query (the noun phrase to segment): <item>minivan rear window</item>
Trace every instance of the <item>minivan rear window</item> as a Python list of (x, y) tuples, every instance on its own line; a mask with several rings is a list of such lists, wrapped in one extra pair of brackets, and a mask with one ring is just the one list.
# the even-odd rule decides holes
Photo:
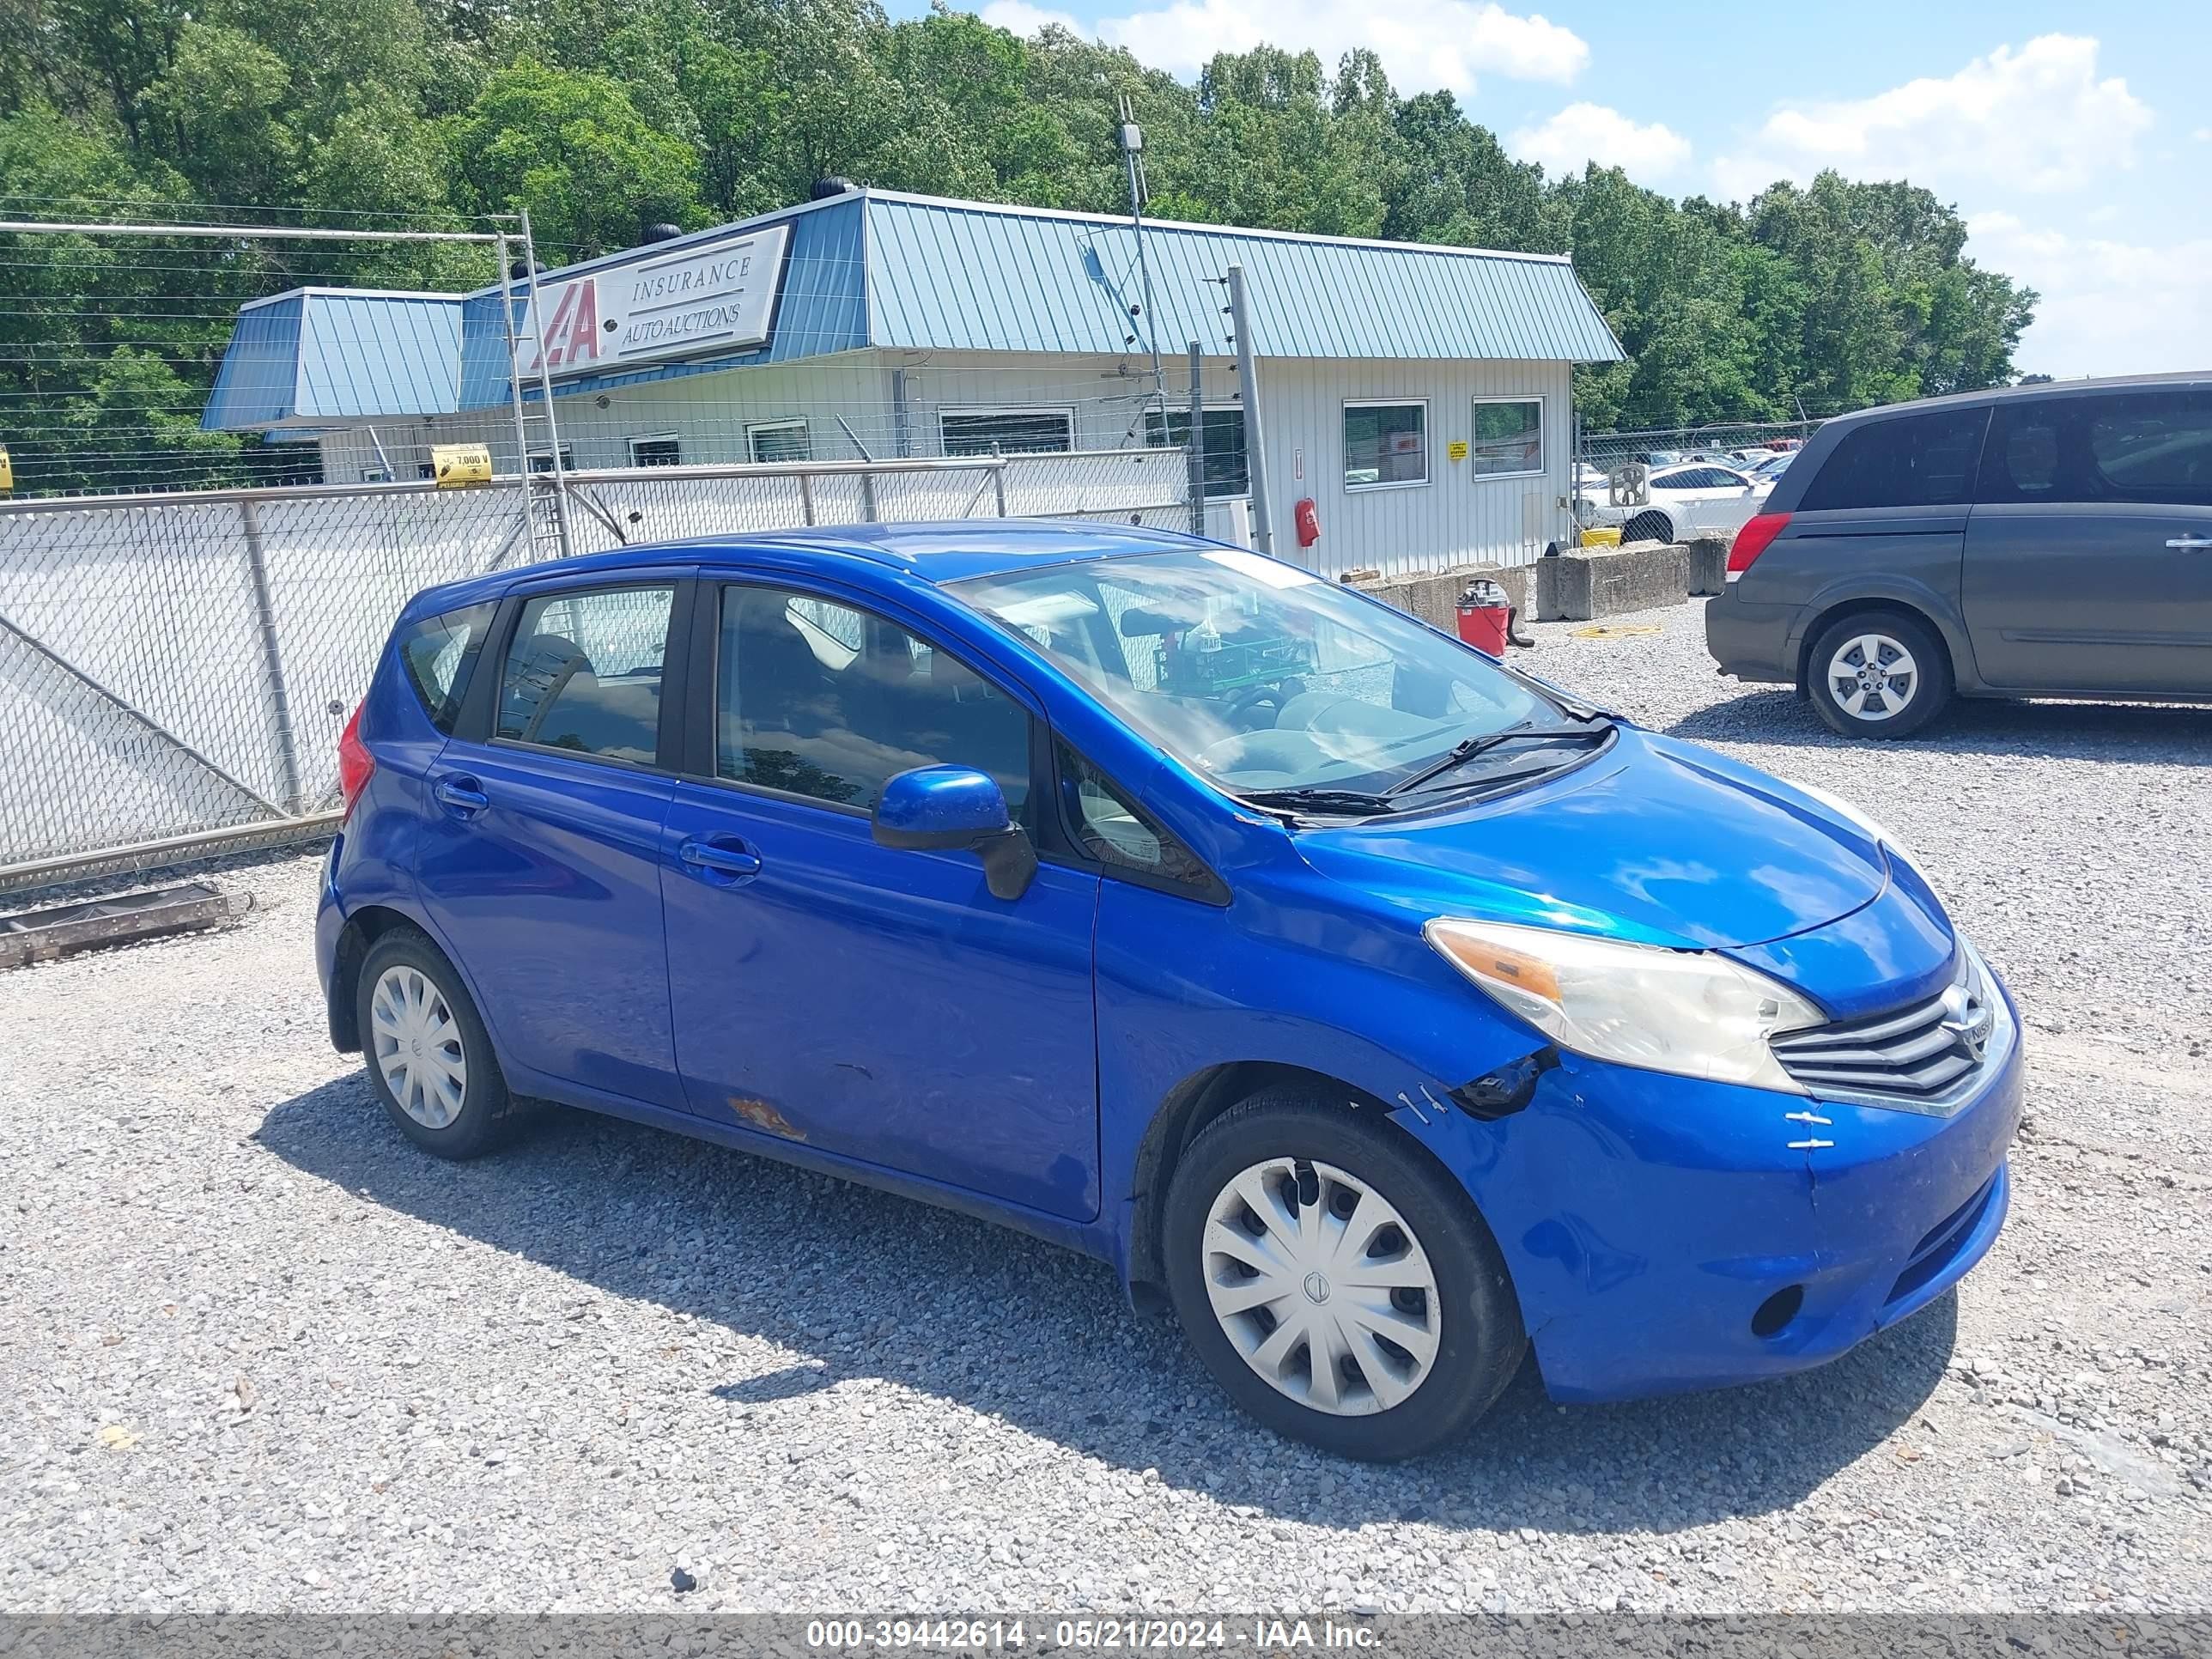
[(1810, 480), (1797, 507), (1808, 511), (1834, 509), (1961, 505), (1968, 501), (1990, 411), (1985, 407), (1894, 417), (1869, 422), (1850, 432)]
[(406, 678), (437, 730), (450, 736), (496, 609), (495, 605), (486, 602), (424, 618), (411, 625), (400, 640), (400, 655)]

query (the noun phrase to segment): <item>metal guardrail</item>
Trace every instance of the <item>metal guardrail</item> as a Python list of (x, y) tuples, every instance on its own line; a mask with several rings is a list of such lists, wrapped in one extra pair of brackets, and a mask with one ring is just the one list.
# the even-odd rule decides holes
[[(511, 476), (486, 485), (446, 490), (423, 481), (41, 499), (0, 504), (0, 892), (329, 833), (337, 824), (336, 742), (402, 604), (421, 587), (525, 562), (532, 554), (532, 512), (545, 493)], [(1084, 516), (1188, 527), (1187, 458), (1177, 448), (902, 459), (629, 468), (568, 474), (571, 546), (577, 554), (651, 541), (839, 523), (969, 517)]]

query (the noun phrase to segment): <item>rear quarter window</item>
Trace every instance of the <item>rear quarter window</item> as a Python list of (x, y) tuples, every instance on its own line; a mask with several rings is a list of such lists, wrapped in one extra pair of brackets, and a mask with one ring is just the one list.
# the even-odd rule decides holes
[(1990, 413), (1986, 407), (1881, 419), (1867, 422), (1849, 432), (1807, 484), (1797, 507), (1803, 511), (1960, 505), (1969, 501)]
[(495, 605), (484, 603), (423, 618), (403, 631), (398, 652), (405, 678), (437, 731), (450, 736), (495, 611)]

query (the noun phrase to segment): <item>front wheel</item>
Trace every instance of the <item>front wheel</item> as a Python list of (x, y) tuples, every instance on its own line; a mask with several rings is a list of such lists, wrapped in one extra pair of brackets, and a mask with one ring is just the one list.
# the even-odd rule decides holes
[(1807, 661), (1808, 692), (1823, 721), (1841, 735), (1886, 738), (1902, 738), (1920, 731), (1941, 711), (1953, 695), (1953, 676), (1947, 647), (1931, 628), (1913, 618), (1890, 612), (1874, 612), (1844, 617), (1823, 630), (1814, 642)]
[(1637, 514), (1624, 525), (1621, 540), (1623, 545), (1644, 542), (1673, 543), (1674, 537), (1674, 525), (1666, 514), (1651, 510)]
[(1499, 1250), (1465, 1192), (1401, 1130), (1300, 1091), (1267, 1093), (1235, 1107), (1203, 1130), (1179, 1163), (1168, 1192), (1163, 1240), (1170, 1298), (1192, 1346), (1232, 1400), (1269, 1427), (1336, 1454), (1382, 1462), (1416, 1455), (1462, 1435), (1509, 1383), (1528, 1346), (1516, 1297)]

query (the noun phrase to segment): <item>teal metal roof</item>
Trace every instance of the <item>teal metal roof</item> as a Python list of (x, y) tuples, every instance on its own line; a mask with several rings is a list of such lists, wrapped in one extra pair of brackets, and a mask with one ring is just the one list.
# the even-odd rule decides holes
[[(781, 221), (791, 227), (768, 340), (757, 348), (561, 380), (559, 397), (761, 363), (788, 362), (872, 348), (1119, 356), (1150, 347), (1152, 331), (1127, 309), (1144, 301), (1135, 232), (1127, 219), (862, 190), (652, 246), (654, 259)], [(1195, 339), (1213, 356), (1231, 350), (1223, 275), (1232, 262), (1244, 269), (1261, 356), (1316, 359), (1464, 359), (1612, 362), (1624, 354), (1565, 258), (1148, 221), (1143, 228), (1158, 343), (1163, 356), (1180, 355)], [(210, 429), (272, 429), (495, 406), (507, 402), (507, 365), (497, 287), (465, 296), (301, 289), (244, 308), (202, 420)], [(636, 263), (640, 249), (543, 274), (545, 286)]]
[(314, 289), (295, 290), (244, 307), (202, 417), (205, 429), (313, 428), (363, 416), (412, 416), (452, 411), (458, 407), (462, 302), (459, 295)]
[[(1143, 236), (1160, 351), (1171, 356), (1197, 339), (1212, 356), (1227, 349), (1225, 291), (1219, 280), (1232, 262), (1244, 268), (1257, 349), (1262, 356), (1361, 359), (1432, 358), (1615, 362), (1624, 354), (1565, 258), (1148, 221)], [(1120, 355), (1151, 340), (1124, 307), (1144, 299), (1135, 232), (1127, 219), (866, 191), (870, 344), (898, 348)]]

